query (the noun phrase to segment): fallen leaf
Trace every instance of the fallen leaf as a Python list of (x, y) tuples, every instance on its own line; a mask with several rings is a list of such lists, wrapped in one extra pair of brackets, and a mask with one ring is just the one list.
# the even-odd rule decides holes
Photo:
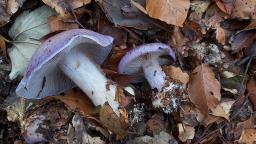
[(241, 32), (237, 34), (231, 38), (231, 49), (233, 53), (236, 53), (251, 46), (256, 38), (256, 32), (254, 31), (244, 31), (242, 32)]
[(60, 14), (61, 17), (65, 19), (66, 18), (68, 18), (71, 12), (76, 9), (82, 7), (82, 6), (90, 3), (92, 1), (90, 0), (70, 0), (72, 1), (68, 0), (43, 0), (44, 3), (54, 9), (55, 9), (58, 14)]
[(179, 138), (182, 142), (186, 142), (188, 140), (192, 140), (194, 138), (195, 134), (195, 128), (192, 127), (188, 125), (184, 125), (180, 123), (178, 124), (179, 136), (178, 136)]
[(236, 53), (246, 48), (249, 48), (253, 43), (256, 38), (256, 20), (252, 20), (245, 28), (239, 31), (234, 35), (230, 38), (231, 42), (231, 48), (233, 51), (233, 53)]
[(147, 0), (146, 5), (146, 9), (148, 13), (149, 16), (153, 18), (159, 19), (162, 21), (166, 22), (166, 23), (182, 27), (185, 20), (187, 16), (190, 5), (190, 1), (188, 0), (157, 0), (159, 1), (153, 0)]
[(79, 25), (76, 23), (69, 23), (65, 22), (56, 16), (50, 16), (48, 19), (48, 21), (51, 32), (53, 32), (65, 30), (75, 29), (79, 28)]
[[(131, 2), (127, 0), (107, 0), (109, 1), (103, 0), (97, 0), (97, 2), (101, 8), (104, 12), (106, 16), (116, 27), (120, 26), (127, 27), (132, 27), (137, 29), (146, 30), (154, 26), (152, 20), (145, 16), (138, 8), (133, 5), (131, 5)], [(145, 0), (137, 0), (136, 2), (142, 5), (145, 3)]]
[(6, 46), (5, 39), (1, 34), (0, 37), (0, 50), (6, 58), (7, 55), (7, 51)]
[(187, 84), (189, 81), (189, 75), (185, 72), (184, 72), (179, 68), (181, 67), (167, 66), (163, 66), (163, 70), (169, 78), (174, 79), (172, 80), (177, 80), (184, 84)]
[(89, 98), (80, 90), (72, 90), (68, 92), (63, 96), (52, 96), (51, 98), (59, 100), (63, 102), (66, 106), (68, 108), (73, 111), (78, 111), (82, 113), (85, 117), (90, 116), (93, 114), (95, 108)]
[(203, 65), (200, 65), (193, 70), (189, 83), (188, 88), (189, 97), (192, 102), (199, 110), (205, 116), (207, 116), (209, 112), (209, 108), (211, 110), (214, 110), (217, 106), (219, 103), (221, 97), (220, 90), (220, 85), (219, 81), (215, 78), (215, 76), (213, 72), (209, 66), (205, 64), (201, 64)]
[(9, 22), (10, 18), (12, 15), (13, 14), (18, 10), (18, 8), (22, 6), (22, 4), (26, 1), (24, 0), (0, 0), (0, 27), (4, 25)]
[(238, 141), (239, 144), (254, 144), (256, 141), (256, 129), (245, 129), (242, 133), (242, 134), (239, 140)]
[(124, 138), (125, 134), (127, 133), (126, 130), (126, 126), (121, 122), (119, 117), (117, 116), (109, 105), (106, 104), (102, 106), (100, 110), (100, 120), (104, 126), (106, 126), (108, 129), (116, 134), (118, 139), (120, 139)]
[(224, 0), (223, 4), (225, 5), (226, 11), (231, 17), (231, 18), (244, 19), (256, 19), (256, 1), (254, 0), (230, 0), (226, 2)]
[(248, 81), (247, 86), (247, 91), (249, 98), (253, 105), (255, 111), (256, 109), (256, 82), (252, 79)]
[(213, 109), (211, 115), (222, 117), (226, 119), (227, 120), (229, 120), (229, 117), (230, 113), (229, 113), (232, 106), (235, 101), (236, 100), (227, 100), (229, 101), (225, 101), (221, 102), (214, 110)]
[[(9, 30), (9, 36), (14, 40), (13, 42), (13, 46), (9, 49), (8, 53), (12, 63), (12, 70), (9, 76), (11, 78), (9, 79), (14, 79), (19, 75), (23, 75), (29, 61), (33, 54), (39, 46), (40, 44), (39, 39), (50, 32), (50, 29), (48, 24), (47, 19), (49, 16), (54, 14), (53, 10), (48, 7), (44, 6), (41, 7), (32, 11), (27, 11), (23, 12), (20, 16), (17, 17), (14, 23)], [(15, 42), (18, 41), (20, 42)]]

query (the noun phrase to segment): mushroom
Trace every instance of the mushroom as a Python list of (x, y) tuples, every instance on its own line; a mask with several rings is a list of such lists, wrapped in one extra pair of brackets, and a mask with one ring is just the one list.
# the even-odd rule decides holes
[(68, 31), (62, 32), (46, 40), (34, 54), (28, 66), (23, 78), (16, 89), (16, 93), (20, 96), (30, 99), (40, 99), (46, 96), (59, 94), (76, 85), (89, 97), (95, 106), (103, 105), (107, 102), (116, 113), (120, 104), (115, 100), (117, 88), (117, 85), (109, 82), (97, 64), (102, 64), (111, 50), (112, 46), (113, 38), (109, 36), (102, 35), (92, 31), (83, 29), (74, 29)]
[(154, 107), (160, 107), (167, 113), (171, 112), (173, 108), (177, 109), (177, 100), (175, 95), (177, 91), (182, 92), (182, 86), (180, 87), (179, 83), (174, 82), (167, 80), (167, 76), (160, 66), (171, 62), (167, 58), (162, 56), (169, 56), (175, 61), (176, 59), (174, 51), (168, 45), (161, 43), (149, 43), (151, 44), (146, 44), (133, 49), (124, 56), (121, 60), (118, 66), (118, 70), (120, 74), (135, 75), (139, 75), (142, 69), (144, 76), (152, 89), (157, 90), (157, 93), (153, 95), (154, 97), (152, 102)]
[(166, 64), (167, 60), (161, 57), (162, 56), (166, 55), (167, 56), (171, 56), (173, 60), (176, 60), (175, 55), (175, 54), (172, 49), (168, 45), (161, 43), (150, 43), (152, 44), (148, 44), (140, 46), (132, 50), (125, 55), (121, 60), (118, 66), (118, 70), (120, 74), (135, 75), (140, 73), (142, 68), (145, 77), (150, 85), (152, 89), (156, 89), (160, 92), (162, 91), (165, 84), (166, 75), (163, 71), (161, 67), (161, 65)]

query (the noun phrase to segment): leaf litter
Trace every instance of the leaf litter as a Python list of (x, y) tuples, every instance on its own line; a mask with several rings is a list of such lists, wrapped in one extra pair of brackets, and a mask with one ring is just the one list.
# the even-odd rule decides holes
[[(2, 126), (0, 142), (7, 143), (30, 143), (43, 142), (54, 143), (58, 142), (65, 143), (158, 143), (162, 144), (175, 143), (255, 143), (255, 110), (256, 104), (255, 81), (256, 77), (255, 68), (255, 38), (256, 1), (252, 0), (161, 0), (157, 1), (151, 0), (74, 0), (70, 1), (64, 0), (45, 0), (33, 2), (29, 0), (0, 0), (0, 78), (4, 80), (0, 82), (0, 116), (0, 126)], [(116, 114), (107, 102), (100, 106), (94, 106), (86, 95), (78, 88), (72, 88), (67, 91), (41, 99), (28, 100), (19, 98), (15, 92), (16, 86), (23, 76), (30, 59), (35, 51), (49, 38), (61, 32), (79, 28), (91, 30), (114, 38), (112, 49), (108, 57), (100, 68), (109, 80), (106, 86), (107, 90), (113, 84), (118, 85), (115, 101), (120, 104), (119, 110), (120, 115)], [(143, 77), (143, 69), (136, 75), (118, 74), (118, 65), (121, 59), (131, 50), (141, 45), (155, 42), (161, 42), (169, 45), (175, 51), (176, 61), (172, 60), (167, 56), (162, 57), (158, 60), (164, 64), (161, 68), (165, 74), (165, 79), (169, 85), (169, 89), (165, 89), (161, 92), (156, 91), (150, 87)]]

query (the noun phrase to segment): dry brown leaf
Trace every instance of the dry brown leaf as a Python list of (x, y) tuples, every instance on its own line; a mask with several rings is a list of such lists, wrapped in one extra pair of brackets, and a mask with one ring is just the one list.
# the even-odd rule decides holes
[(225, 6), (227, 12), (232, 18), (245, 19), (256, 19), (256, 1), (254, 0), (229, 0), (227, 3), (223, 2), (223, 3)]
[(229, 115), (230, 115), (229, 113), (232, 106), (235, 101), (233, 100), (228, 100), (230, 101), (225, 101), (220, 103), (214, 110), (213, 109), (211, 114), (213, 114), (211, 115), (222, 117), (226, 119), (227, 120), (229, 120)]
[(256, 141), (256, 129), (245, 129), (242, 133), (242, 134), (239, 140), (238, 141), (239, 144), (254, 144)]
[(146, 9), (148, 13), (149, 16), (160, 20), (173, 25), (180, 26), (182, 27), (185, 20), (187, 16), (190, 5), (190, 0), (147, 0), (146, 5)]
[(169, 78), (180, 81), (181, 82), (184, 84), (187, 84), (189, 81), (189, 75), (185, 72), (184, 72), (179, 68), (181, 67), (167, 66), (163, 66), (163, 70)]
[(63, 96), (53, 96), (49, 98), (51, 98), (59, 100), (65, 103), (66, 106), (73, 111), (78, 111), (82, 113), (85, 117), (90, 116), (93, 114), (94, 109), (95, 109), (93, 105), (89, 99), (82, 91), (78, 90), (72, 90), (68, 92)]
[(53, 32), (65, 30), (67, 30), (79, 28), (79, 25), (75, 23), (67, 23), (55, 16), (50, 16), (48, 19), (49, 25), (52, 33)]
[(100, 110), (100, 120), (104, 126), (105, 126), (110, 130), (116, 134), (117, 134), (117, 138), (120, 139), (121, 139), (125, 136), (126, 132), (125, 127), (127, 126), (124, 126), (120, 120), (121, 119), (117, 116), (109, 105), (106, 104), (102, 106)]
[(0, 51), (4, 54), (2, 55), (7, 56), (7, 51), (6, 46), (5, 39), (1, 34), (0, 37)]
[(217, 106), (219, 103), (221, 97), (220, 90), (221, 89), (219, 81), (216, 79), (214, 74), (210, 67), (206, 64), (201, 64), (203, 65), (200, 65), (193, 70), (192, 75), (190, 78), (190, 83), (189, 81), (188, 89), (189, 97), (192, 102), (199, 110), (204, 116), (207, 116), (209, 112), (209, 108), (210, 110), (214, 110)]
[(52, 8), (56, 10), (56, 12), (60, 14), (61, 17), (65, 19), (66, 18), (69, 16), (70, 11), (76, 9), (83, 6), (84, 5), (88, 4), (92, 1), (90, 0), (43, 0), (44, 3)]
[(192, 127), (188, 125), (184, 125), (180, 123), (178, 125), (179, 133), (179, 137), (178, 135), (179, 139), (183, 142), (186, 142), (188, 140), (192, 140), (194, 138), (195, 134), (195, 128)]

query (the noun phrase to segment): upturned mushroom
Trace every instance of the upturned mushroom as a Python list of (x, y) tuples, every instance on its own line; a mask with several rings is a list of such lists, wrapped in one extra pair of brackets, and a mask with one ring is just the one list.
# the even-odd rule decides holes
[[(161, 67), (161, 65), (166, 65), (164, 64), (170, 63), (170, 58), (169, 60), (168, 56), (172, 58), (174, 62), (176, 59), (174, 51), (168, 45), (161, 43), (152, 43), (148, 44), (142, 45), (128, 52), (121, 60), (118, 66), (118, 70), (120, 74), (135, 75), (141, 75), (141, 71), (152, 89), (157, 90), (157, 93), (153, 96), (155, 96), (155, 99), (153, 99), (153, 104), (155, 107), (159, 107), (163, 108), (164, 112), (168, 113), (172, 110), (170, 110), (170, 105), (172, 104), (176, 107), (175, 97), (174, 99), (169, 99), (169, 101), (165, 104), (159, 101), (161, 101), (163, 97), (163, 94), (165, 98), (166, 97), (166, 93), (178, 88), (176, 84), (172, 82), (167, 80), (167, 77), (165, 73)], [(168, 57), (163, 57), (166, 56)]]
[(165, 64), (169, 61), (161, 56), (171, 56), (172, 60), (176, 60), (175, 54), (172, 49), (168, 45), (161, 43), (152, 43), (150, 44), (146, 44), (133, 49), (133, 50), (129, 51), (121, 60), (118, 66), (118, 70), (120, 74), (135, 75), (139, 74), (142, 68), (142, 70), (144, 74), (144, 76), (150, 85), (152, 89), (156, 89), (160, 92), (162, 91), (165, 84), (166, 75), (163, 70), (162, 71), (161, 65)]
[(68, 31), (62, 32), (46, 40), (34, 54), (29, 64), (22, 80), (17, 87), (16, 92), (19, 96), (30, 99), (40, 99), (46, 96), (55, 95), (61, 93), (70, 88), (75, 86), (75, 84), (89, 97), (95, 106), (102, 106), (107, 102), (116, 114), (118, 114), (119, 103), (115, 100), (118, 88), (116, 84), (109, 83), (109, 81), (99, 67), (98, 64), (102, 64), (105, 59), (111, 50), (112, 46), (113, 38), (109, 36), (102, 35), (92, 31), (83, 29), (74, 29)]

